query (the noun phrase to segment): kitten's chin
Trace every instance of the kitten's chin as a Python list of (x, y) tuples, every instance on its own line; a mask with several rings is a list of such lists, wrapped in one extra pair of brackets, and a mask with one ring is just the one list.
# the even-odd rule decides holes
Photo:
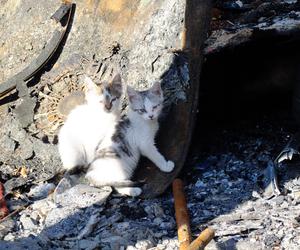
[(157, 117), (150, 118), (148, 117), (144, 117), (143, 115), (143, 119), (149, 121), (155, 121), (159, 118)]
[(104, 106), (104, 111), (108, 113), (117, 112), (118, 110), (118, 108), (117, 107), (113, 107), (109, 109), (105, 107)]

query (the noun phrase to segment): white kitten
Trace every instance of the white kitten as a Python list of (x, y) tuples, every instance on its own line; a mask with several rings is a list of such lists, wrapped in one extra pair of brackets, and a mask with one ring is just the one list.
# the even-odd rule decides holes
[(101, 143), (105, 145), (106, 141), (105, 136), (114, 134), (116, 126), (120, 118), (120, 100), (122, 93), (122, 84), (120, 75), (116, 75), (110, 83), (105, 82), (98, 86), (88, 77), (85, 77), (86, 91), (85, 95), (86, 103), (75, 108), (69, 115), (65, 123), (61, 129), (58, 136), (59, 142), (58, 147), (64, 170), (70, 170), (78, 166), (86, 166), (94, 159), (97, 146)]
[[(171, 161), (167, 161), (159, 152), (155, 145), (154, 139), (159, 127), (158, 118), (162, 110), (163, 102), (163, 95), (161, 87), (159, 83), (155, 83), (149, 90), (139, 92), (127, 86), (127, 92), (129, 100), (129, 107), (128, 114), (122, 118), (118, 125), (115, 133), (111, 138), (111, 144), (108, 148), (107, 145), (100, 144), (97, 150), (96, 158), (91, 164), (86, 175), (87, 179), (96, 186), (100, 186), (105, 185), (105, 183), (128, 180), (132, 177), (133, 173), (137, 166), (141, 154), (148, 158), (161, 170), (165, 172), (169, 172), (173, 170), (175, 164)], [(136, 187), (117, 188), (118, 192), (126, 195), (135, 196), (139, 196), (142, 190)]]

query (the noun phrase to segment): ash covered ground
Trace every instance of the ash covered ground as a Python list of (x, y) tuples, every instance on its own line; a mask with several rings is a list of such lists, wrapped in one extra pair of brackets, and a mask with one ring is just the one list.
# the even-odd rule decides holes
[(216, 237), (207, 249), (297, 249), (300, 235), (298, 220), (299, 199), (298, 194), (299, 176), (300, 170), (296, 164), (284, 164), (278, 172), (280, 190), (282, 194), (269, 199), (264, 196), (266, 178), (265, 170), (269, 162), (275, 158), (290, 138), (296, 129), (296, 125), (285, 112), (289, 111), (277, 107), (276, 112), (258, 115), (254, 114), (236, 119), (232, 119), (222, 128), (218, 125), (209, 124), (216, 129), (206, 129), (206, 137), (201, 131), (202, 137), (210, 138), (203, 143), (193, 152), (195, 162), (191, 163), (191, 169), (187, 176), (187, 191), (194, 232), (202, 231), (207, 225), (216, 229)]
[[(247, 110), (247, 114), (239, 117), (233, 109), (233, 118), (218, 121), (200, 115), (196, 133), (187, 164), (181, 176), (185, 182), (193, 235), (196, 237), (205, 227), (210, 226), (216, 230), (216, 236), (206, 249), (298, 249), (299, 236), (300, 187), (299, 170), (296, 164), (284, 164), (279, 172), (279, 180), (281, 195), (267, 199), (263, 196), (264, 186), (264, 171), (269, 161), (274, 159), (290, 138), (297, 128), (291, 117), (288, 104), (283, 106), (275, 100), (273, 104), (277, 109), (263, 109), (257, 114), (256, 107)], [(159, 198), (147, 200), (119, 197), (111, 193), (111, 189), (96, 190), (86, 186), (76, 186), (56, 197), (46, 195), (32, 188), (19, 197), (8, 200), (11, 206), (16, 200), (33, 203), (21, 209), (19, 213), (1, 223), (1, 236), (0, 249), (24, 249), (25, 245), (33, 249), (174, 249), (178, 247), (171, 189)], [(87, 230), (86, 225), (95, 225)], [(283, 97), (282, 101), (289, 101)]]

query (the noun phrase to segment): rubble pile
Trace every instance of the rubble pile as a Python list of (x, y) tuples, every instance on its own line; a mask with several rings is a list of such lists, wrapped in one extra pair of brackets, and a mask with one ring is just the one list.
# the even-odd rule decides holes
[[(194, 146), (191, 154), (190, 169), (182, 175), (186, 184), (185, 188), (190, 216), (193, 235), (197, 236), (205, 227), (210, 226), (216, 230), (216, 236), (206, 249), (297, 249), (299, 240), (299, 221), (300, 198), (299, 191), (300, 183), (297, 169), (287, 162), (279, 173), (281, 195), (268, 198), (264, 197), (264, 170), (269, 162), (289, 139), (294, 130), (293, 123), (278, 116), (259, 120), (238, 130), (244, 122), (238, 123), (231, 127), (209, 131), (215, 135), (209, 146), (199, 144)], [(8, 200), (8, 204), (11, 209), (20, 209), (18, 214), (13, 215), (1, 223), (1, 246), (10, 247), (20, 247), (29, 246), (33, 249), (133, 249), (177, 249), (178, 245), (172, 194), (170, 190), (163, 196), (155, 199), (145, 200), (121, 197), (113, 193), (110, 188), (97, 189), (83, 185), (78, 185), (69, 189), (63, 193), (55, 196), (51, 195), (52, 183), (48, 183), (31, 187), (18, 198)], [(15, 203), (21, 200), (25, 203), (21, 206)], [(198, 146), (207, 149), (199, 151)]]
[(195, 161), (199, 163), (190, 167), (194, 169), (187, 178), (191, 183), (186, 188), (194, 233), (198, 232), (209, 226), (216, 230), (216, 236), (206, 249), (298, 249), (300, 233), (299, 222), (299, 198), (298, 194), (300, 169), (295, 158), (294, 164), (285, 163), (279, 171), (279, 184), (281, 195), (269, 197), (265, 195), (266, 180), (265, 173), (268, 163), (274, 159), (293, 133), (295, 128), (292, 121), (288, 122), (277, 114), (273, 117), (269, 115), (263, 119), (255, 121), (252, 125), (239, 122), (226, 129), (217, 129), (213, 131), (211, 145), (205, 145), (206, 151), (197, 155)]
[(213, 11), (213, 16), (211, 24), (211, 32), (206, 44), (204, 51), (205, 55), (217, 53), (225, 49), (231, 49), (252, 42), (263, 41), (267, 39), (273, 39), (272, 41), (288, 40), (299, 39), (300, 9), (299, 1), (279, 0), (275, 1), (271, 0), (266, 1), (248, 0), (240, 0), (234, 1), (231, 0), (227, 1), (216, 1)]

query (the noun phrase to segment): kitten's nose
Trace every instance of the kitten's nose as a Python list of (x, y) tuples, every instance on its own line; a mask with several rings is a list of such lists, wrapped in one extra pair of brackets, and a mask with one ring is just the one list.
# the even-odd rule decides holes
[(149, 118), (152, 120), (154, 116), (153, 115), (149, 115)]
[(105, 107), (108, 111), (109, 110), (112, 108), (112, 104), (110, 103), (105, 103)]

